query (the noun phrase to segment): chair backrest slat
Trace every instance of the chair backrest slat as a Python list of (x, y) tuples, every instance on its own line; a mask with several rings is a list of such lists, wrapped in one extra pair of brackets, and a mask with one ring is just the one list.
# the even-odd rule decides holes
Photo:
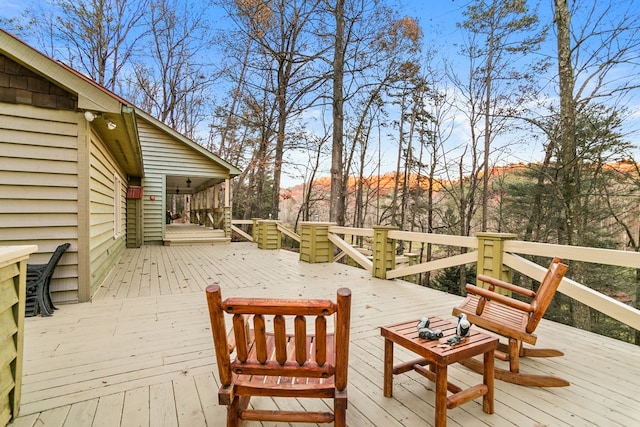
[(288, 344), (286, 334), (286, 322), (284, 316), (280, 315), (276, 315), (274, 318), (274, 329), (276, 353), (276, 361), (281, 365), (285, 363), (287, 359), (287, 346)]
[(265, 363), (268, 355), (267, 350), (267, 345), (266, 328), (265, 323), (264, 316), (260, 315), (255, 315), (253, 320), (254, 322), (254, 337), (256, 349), (256, 354), (257, 360), (261, 363)]
[(307, 341), (306, 320), (304, 316), (299, 315), (296, 316), (294, 321), (295, 341), (295, 354), (296, 360), (299, 365), (303, 365), (307, 359)]
[(326, 363), (327, 359), (327, 347), (326, 343), (327, 339), (326, 324), (326, 318), (323, 316), (317, 316), (315, 323), (315, 341), (314, 341), (316, 364), (317, 362), (318, 366), (322, 366)]
[(243, 315), (237, 314), (233, 316), (233, 326), (236, 343), (236, 349), (237, 357), (241, 362), (246, 362), (248, 357), (248, 338), (246, 334), (245, 319)]

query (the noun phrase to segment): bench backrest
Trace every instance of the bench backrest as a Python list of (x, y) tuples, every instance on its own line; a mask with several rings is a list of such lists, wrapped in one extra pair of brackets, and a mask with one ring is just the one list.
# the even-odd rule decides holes
[[(335, 389), (344, 390), (347, 384), (351, 291), (344, 287), (337, 291), (337, 301), (309, 299), (230, 298), (222, 301), (220, 286), (211, 284), (206, 290), (217, 361), (222, 386), (230, 386), (234, 374), (318, 378), (329, 378), (335, 375)], [(232, 316), (233, 334), (226, 335), (225, 313)], [(334, 334), (327, 333), (327, 319), (333, 315)], [(307, 334), (307, 322), (309, 318), (313, 322), (315, 334)], [(229, 355), (234, 349), (237, 354), (233, 361)], [(272, 322), (273, 330), (268, 332), (267, 324)], [(287, 326), (287, 321), (292, 321), (292, 325)]]
[(551, 301), (558, 287), (568, 268), (568, 266), (562, 263), (562, 259), (555, 257), (552, 261), (531, 303), (534, 309), (530, 314), (526, 329), (527, 333), (533, 333), (539, 324)]

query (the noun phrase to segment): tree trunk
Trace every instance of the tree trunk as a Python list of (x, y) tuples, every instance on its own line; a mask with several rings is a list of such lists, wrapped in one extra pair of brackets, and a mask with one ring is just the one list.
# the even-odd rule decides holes
[[(565, 214), (564, 229), (564, 236), (568, 245), (580, 245), (582, 233), (579, 232), (581, 210), (579, 188), (579, 168), (576, 162), (577, 145), (576, 138), (576, 111), (574, 99), (574, 93), (575, 78), (572, 63), (571, 51), (570, 24), (571, 18), (568, 6), (568, 0), (555, 0), (555, 19), (557, 30), (558, 60), (560, 95), (561, 160), (562, 164), (561, 172), (563, 181), (562, 186), (563, 199)], [(572, 313), (574, 326), (586, 330), (591, 330), (591, 320), (589, 307), (576, 301), (572, 305)], [(575, 277), (579, 279), (580, 275), (574, 266), (573, 271), (577, 273)]]
[(335, 222), (339, 225), (344, 225), (345, 217), (345, 206), (342, 177), (343, 171), (343, 123), (344, 119), (343, 115), (344, 101), (343, 96), (344, 62), (345, 49), (344, 34), (345, 23), (344, 20), (344, 14), (345, 0), (336, 0), (336, 6), (334, 12), (336, 26), (333, 65), (333, 124), (332, 147), (331, 178), (330, 211), (330, 221)]

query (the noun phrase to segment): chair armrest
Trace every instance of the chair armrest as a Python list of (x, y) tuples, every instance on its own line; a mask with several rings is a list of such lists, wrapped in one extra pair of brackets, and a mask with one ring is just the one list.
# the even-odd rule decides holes
[(521, 287), (492, 277), (481, 274), (477, 274), (477, 279), (485, 283), (492, 285), (520, 294), (520, 295), (532, 298), (536, 295), (532, 290)]
[[(477, 295), (482, 299), (482, 298), (500, 303), (521, 311), (528, 312), (533, 312), (534, 308), (532, 305), (518, 300), (495, 292), (490, 290), (478, 287), (474, 285), (467, 284), (466, 287), (467, 292)], [(480, 312), (478, 315), (482, 314)]]

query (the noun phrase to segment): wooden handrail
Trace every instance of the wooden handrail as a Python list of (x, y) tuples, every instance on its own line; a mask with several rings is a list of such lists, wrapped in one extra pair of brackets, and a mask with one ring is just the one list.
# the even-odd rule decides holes
[[(569, 260), (640, 269), (640, 253), (620, 250), (604, 249), (512, 240), (503, 240), (503, 261), (506, 266), (536, 280), (541, 281), (546, 269), (519, 256), (526, 255), (549, 257), (555, 256)], [(471, 249), (469, 252), (414, 265), (403, 265), (387, 271), (386, 278), (391, 279), (404, 277), (445, 268), (453, 267), (477, 262), (479, 243), (476, 237), (459, 236), (394, 230), (388, 230), (388, 238), (407, 242), (428, 243), (437, 245)], [(637, 330), (640, 330), (640, 311), (568, 278), (564, 278), (559, 286), (558, 291)], [(371, 272), (371, 262), (339, 236), (359, 236), (372, 238), (375, 234), (373, 229), (346, 227), (332, 225), (328, 227), (330, 241), (365, 269)], [(300, 242), (299, 236), (279, 223), (278, 230)], [(252, 224), (251, 220), (234, 220), (232, 224)], [(293, 233), (298, 239), (288, 234)]]

